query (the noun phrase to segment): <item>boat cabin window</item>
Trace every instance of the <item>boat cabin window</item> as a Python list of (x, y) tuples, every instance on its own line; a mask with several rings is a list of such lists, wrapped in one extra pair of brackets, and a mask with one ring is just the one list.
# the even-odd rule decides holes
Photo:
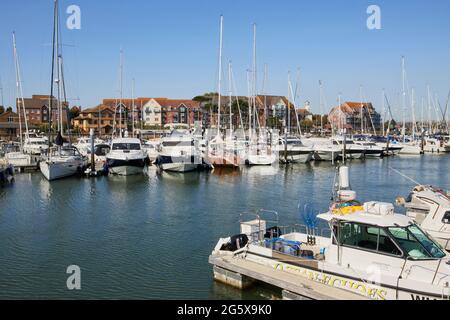
[(450, 211), (447, 211), (444, 215), (442, 222), (445, 224), (450, 224)]
[(389, 231), (403, 250), (410, 257), (414, 259), (425, 259), (442, 258), (446, 255), (437, 244), (432, 240), (419, 228), (415, 224), (407, 227), (393, 227), (389, 228)]
[(401, 256), (402, 253), (391, 239), (386, 231), (382, 228), (375, 227), (356, 223), (342, 223), (340, 229), (340, 235), (339, 237), (341, 245), (357, 248), (363, 250), (367, 250), (390, 255)]
[(112, 150), (140, 150), (140, 144), (136, 143), (114, 143), (112, 147)]

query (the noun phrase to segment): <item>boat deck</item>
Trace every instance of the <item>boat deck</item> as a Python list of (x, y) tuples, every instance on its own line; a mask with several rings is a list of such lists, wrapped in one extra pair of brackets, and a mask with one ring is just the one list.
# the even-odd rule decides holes
[(244, 283), (248, 283), (254, 281), (260, 281), (277, 287), (283, 290), (283, 297), (287, 299), (324, 300), (368, 300), (367, 298), (344, 290), (335, 288), (318, 283), (299, 276), (246, 260), (223, 255), (211, 255), (208, 262), (214, 266), (214, 275), (216, 280), (241, 288), (245, 287)]

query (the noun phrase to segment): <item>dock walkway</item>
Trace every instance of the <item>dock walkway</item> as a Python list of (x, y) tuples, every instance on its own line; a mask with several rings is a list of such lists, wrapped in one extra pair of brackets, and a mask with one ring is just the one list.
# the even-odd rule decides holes
[(250, 261), (229, 256), (210, 255), (208, 262), (214, 266), (214, 276), (216, 280), (239, 288), (243, 289), (255, 281), (260, 281), (277, 287), (283, 290), (283, 298), (293, 300), (368, 300), (365, 297), (340, 289), (328, 286), (309, 280), (305, 278), (266, 266)]

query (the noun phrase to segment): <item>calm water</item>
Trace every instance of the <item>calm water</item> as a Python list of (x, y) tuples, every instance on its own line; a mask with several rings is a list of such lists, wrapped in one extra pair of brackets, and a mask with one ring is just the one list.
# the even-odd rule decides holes
[[(314, 163), (310, 165), (281, 166), (277, 168), (245, 168), (238, 172), (195, 173), (182, 175), (172, 174), (158, 174), (151, 168), (148, 176), (122, 177), (105, 177), (91, 180), (74, 178), (48, 183), (40, 173), (17, 175), (15, 184), (0, 190), (0, 298), (121, 299), (133, 298), (140, 299), (221, 299), (270, 298), (278, 293), (268, 287), (259, 287), (243, 293), (212, 281), (212, 268), (208, 263), (208, 256), (219, 238), (238, 233), (239, 213), (263, 208), (277, 210), (283, 225), (303, 222), (296, 206), (307, 203), (315, 210), (324, 211), (328, 208), (335, 169), (328, 163)], [(392, 202), (399, 195), (406, 196), (414, 184), (390, 170), (391, 166), (420, 182), (450, 189), (450, 155), (381, 159), (350, 162), (351, 183), (361, 201), (376, 200)], [(82, 271), (82, 290), (74, 292), (66, 289), (66, 267), (73, 264), (80, 266)]]

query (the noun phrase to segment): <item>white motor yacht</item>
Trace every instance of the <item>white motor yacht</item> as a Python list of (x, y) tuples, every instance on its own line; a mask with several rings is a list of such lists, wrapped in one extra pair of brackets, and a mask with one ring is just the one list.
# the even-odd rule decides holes
[(160, 169), (166, 171), (183, 173), (197, 170), (201, 168), (203, 163), (202, 154), (198, 146), (198, 141), (192, 136), (188, 130), (183, 130), (179, 129), (177, 130), (173, 130), (170, 135), (162, 138), (161, 141), (160, 151), (155, 163)]
[(427, 232), (432, 236), (448, 251), (450, 251), (450, 191), (446, 192), (437, 188), (431, 186), (417, 185), (412, 191), (406, 200), (401, 197), (397, 198), (397, 204), (402, 205), (407, 209), (406, 214), (413, 219)]
[[(278, 225), (278, 214), (274, 211), (270, 217), (264, 211), (259, 211), (252, 220), (240, 220), (240, 234), (219, 240), (209, 258), (210, 263), (216, 265), (225, 264), (247, 268), (249, 272), (271, 272), (271, 278), (279, 277), (287, 281), (294, 281), (293, 277), (297, 277), (306, 287), (310, 283), (324, 292), (332, 292), (334, 298), (339, 299), (345, 296), (357, 299), (382, 300), (407, 300), (450, 299), (450, 257), (435, 240), (422, 230), (411, 217), (394, 213), (394, 207), (391, 203), (372, 202), (360, 203), (355, 200), (357, 194), (349, 189), (348, 178), (341, 178), (347, 167), (341, 167), (339, 179), (339, 187), (329, 212), (317, 216), (318, 221), (329, 226), (320, 232), (313, 222), (309, 221), (306, 226), (297, 225), (290, 228), (285, 228)], [(220, 274), (214, 272), (215, 277), (220, 280)]]
[(278, 148), (279, 158), (281, 162), (304, 163), (308, 163), (312, 160), (314, 153), (314, 148), (309, 146), (305, 146), (302, 142), (300, 138), (295, 137), (291, 136), (286, 137), (288, 138), (280, 138), (279, 141)]
[(142, 149), (140, 140), (135, 138), (118, 138), (112, 140), (110, 152), (106, 156), (106, 164), (109, 172), (113, 174), (125, 176), (139, 174), (143, 173), (143, 170), (146, 164), (146, 154)]
[(24, 153), (30, 154), (33, 155), (41, 155), (46, 154), (49, 148), (48, 138), (46, 137), (30, 137), (26, 139), (25, 140), (23, 148)]

